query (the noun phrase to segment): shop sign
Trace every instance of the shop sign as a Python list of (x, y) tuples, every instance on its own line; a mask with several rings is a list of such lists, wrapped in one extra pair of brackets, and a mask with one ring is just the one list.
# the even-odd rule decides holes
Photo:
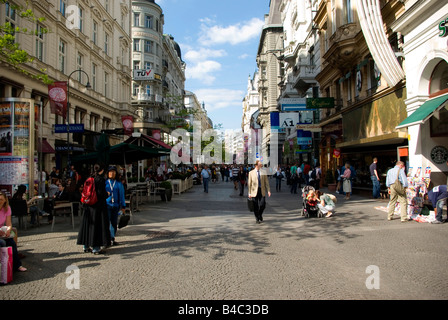
[[(69, 124), (69, 133), (83, 133), (84, 131), (84, 124)], [(67, 125), (63, 124), (56, 124), (54, 127), (55, 133), (67, 133)]]
[(334, 104), (335, 100), (333, 97), (325, 97), (323, 98), (308, 98), (306, 102), (307, 108), (308, 109), (315, 109), (330, 108), (334, 108)]
[(339, 159), (341, 155), (341, 151), (337, 149), (334, 149), (333, 153), (333, 157), (337, 159)]
[(441, 33), (440, 32), (439, 37), (446, 37), (448, 34), (448, 18), (444, 20), (443, 20), (440, 22), (438, 27)]
[(431, 151), (431, 159), (434, 163), (438, 164), (442, 164), (448, 161), (448, 149), (442, 146), (435, 146)]
[(160, 80), (162, 79), (160, 75), (155, 73), (154, 73), (152, 69), (137, 69), (133, 70), (133, 79), (136, 81)]

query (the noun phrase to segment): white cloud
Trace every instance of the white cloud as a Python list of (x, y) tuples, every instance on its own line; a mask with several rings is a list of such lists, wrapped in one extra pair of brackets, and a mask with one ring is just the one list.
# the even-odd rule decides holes
[(201, 20), (203, 23), (201, 26), (201, 35), (199, 41), (202, 45), (207, 46), (218, 44), (230, 43), (230, 44), (234, 45), (246, 42), (250, 40), (259, 36), (264, 25), (264, 21), (258, 18), (254, 18), (249, 21), (232, 25), (225, 27), (214, 25), (216, 26), (210, 26), (204, 23), (209, 21)]
[(206, 110), (209, 112), (215, 111), (219, 109), (236, 107), (241, 110), (242, 106), (242, 100), (244, 97), (244, 91), (240, 90), (222, 89), (200, 89), (195, 91), (196, 96), (198, 97), (198, 100), (205, 103)]
[(237, 58), (239, 59), (243, 59), (242, 60), (247, 58), (251, 56), (250, 55), (246, 53), (241, 55)]
[(186, 77), (190, 79), (196, 79), (200, 81), (205, 84), (212, 84), (216, 78), (213, 74), (221, 69), (221, 64), (215, 61), (207, 60), (196, 63), (191, 66), (187, 64), (186, 71)]
[(200, 50), (189, 50), (185, 53), (184, 57), (186, 61), (190, 61), (194, 63), (211, 58), (217, 58), (222, 57), (227, 55), (227, 53), (223, 50), (214, 50), (203, 48), (198, 49)]

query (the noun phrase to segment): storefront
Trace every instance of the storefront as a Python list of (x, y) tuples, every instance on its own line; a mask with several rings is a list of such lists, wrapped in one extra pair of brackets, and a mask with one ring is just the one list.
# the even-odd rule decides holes
[(372, 99), (350, 109), (344, 110), (339, 120), (322, 124), (322, 139), (320, 145), (320, 150), (322, 169), (324, 173), (329, 169), (339, 168), (347, 162), (356, 170), (356, 176), (353, 180), (353, 190), (372, 190), (372, 183), (370, 178), (369, 167), (374, 157), (378, 158), (378, 167), (383, 187), (387, 170), (392, 167), (401, 156), (401, 160), (407, 161), (408, 136), (406, 131), (398, 131), (394, 128), (406, 118), (406, 109), (404, 101), (406, 96), (406, 89), (402, 84), (396, 87), (387, 89)]
[[(448, 158), (448, 39), (447, 24), (448, 3), (444, 1), (418, 1), (406, 8), (406, 12), (392, 25), (393, 31), (400, 32), (404, 37), (403, 53), (407, 63), (406, 75), (408, 92), (406, 102), (407, 117), (396, 128), (400, 131), (409, 133), (409, 166), (414, 171), (410, 174), (414, 177), (419, 172), (419, 176), (415, 179), (422, 179), (422, 172), (430, 172), (430, 187), (447, 183), (448, 168), (446, 162)], [(425, 16), (424, 20), (419, 18)]]

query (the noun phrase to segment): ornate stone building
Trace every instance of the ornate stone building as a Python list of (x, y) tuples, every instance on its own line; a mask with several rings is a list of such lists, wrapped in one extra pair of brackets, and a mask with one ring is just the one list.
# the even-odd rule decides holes
[[(55, 133), (55, 125), (66, 123), (64, 118), (51, 113), (47, 85), (31, 76), (25, 76), (6, 63), (1, 63), (0, 90), (0, 98), (19, 98), (32, 99), (37, 102), (42, 102), (41, 112), (43, 120), (42, 130), (37, 134), (44, 139), (43, 169), (50, 170), (53, 165), (62, 168), (66, 166), (68, 157), (94, 150), (97, 136), (104, 130), (122, 127), (121, 116), (127, 114), (130, 108), (131, 78), (131, 1), (89, 0), (77, 1), (75, 5), (67, 0), (27, 1), (17, 0), (0, 5), (0, 19), (2, 23), (8, 22), (19, 27), (28, 29), (33, 34), (17, 33), (15, 42), (35, 59), (22, 67), (32, 75), (38, 75), (43, 70), (51, 80), (68, 82), (69, 101), (68, 118), (70, 124), (84, 124), (84, 133)], [(33, 11), (36, 17), (46, 18), (41, 22), (28, 20), (19, 16), (11, 4), (26, 6)], [(120, 142), (118, 137), (111, 136), (111, 145)], [(42, 28), (49, 29), (48, 33), (41, 32)], [(89, 81), (90, 89), (85, 88)]]

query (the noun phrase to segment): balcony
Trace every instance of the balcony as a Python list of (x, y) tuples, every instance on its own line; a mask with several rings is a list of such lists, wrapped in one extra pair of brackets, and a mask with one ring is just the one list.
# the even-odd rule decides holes
[(132, 100), (135, 101), (147, 103), (153, 103), (162, 104), (163, 100), (162, 96), (158, 95), (149, 95), (145, 93), (139, 93), (136, 95), (132, 95)]
[(331, 66), (341, 70), (349, 68), (353, 65), (353, 62), (358, 60), (360, 52), (362, 46), (359, 40), (363, 39), (360, 26), (358, 23), (351, 23), (340, 26), (329, 39), (329, 49), (325, 53), (323, 57)]

